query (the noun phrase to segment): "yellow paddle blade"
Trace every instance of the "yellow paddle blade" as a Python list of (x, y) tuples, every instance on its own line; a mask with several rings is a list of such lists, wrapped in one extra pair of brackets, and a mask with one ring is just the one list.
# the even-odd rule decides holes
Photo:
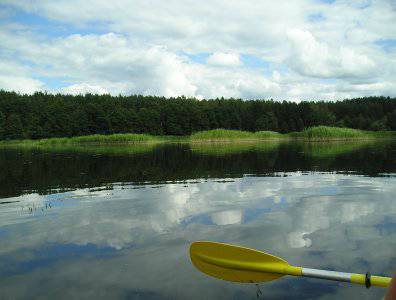
[(224, 280), (236, 282), (261, 282), (275, 280), (285, 275), (291, 266), (284, 260), (275, 256), (259, 251), (247, 248), (221, 243), (205, 241), (198, 241), (191, 244), (190, 249), (190, 257), (192, 262), (199, 270), (208, 275)]

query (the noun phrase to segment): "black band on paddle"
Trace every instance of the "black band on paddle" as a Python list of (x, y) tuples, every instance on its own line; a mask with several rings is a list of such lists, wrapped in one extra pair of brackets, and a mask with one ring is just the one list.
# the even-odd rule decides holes
[(367, 289), (370, 288), (371, 284), (371, 276), (370, 272), (366, 272), (365, 283), (365, 285)]

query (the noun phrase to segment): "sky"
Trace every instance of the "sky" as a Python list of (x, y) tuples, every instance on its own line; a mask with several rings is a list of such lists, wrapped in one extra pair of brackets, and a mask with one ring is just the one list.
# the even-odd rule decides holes
[(249, 0), (245, 1), (227, 0), (196, 1), (192, 0), (144, 0), (140, 1), (122, 0), (45, 0), (37, 1), (15, 0), (0, 0), (0, 89), (29, 93), (44, 91), (51, 93), (78, 94), (88, 93), (122, 95), (139, 94), (171, 97), (183, 95), (200, 99), (227, 98), (289, 100), (297, 102), (307, 100), (336, 100), (366, 96), (396, 96), (396, 0), (292, 0)]

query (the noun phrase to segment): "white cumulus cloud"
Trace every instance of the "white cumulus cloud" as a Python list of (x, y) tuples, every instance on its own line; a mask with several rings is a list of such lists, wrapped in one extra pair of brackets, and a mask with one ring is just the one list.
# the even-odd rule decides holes
[(240, 59), (238, 54), (231, 53), (227, 53), (218, 52), (214, 53), (208, 57), (207, 61), (210, 65), (219, 66), (227, 66), (225, 67), (239, 66), (241, 63)]
[(108, 91), (104, 88), (99, 86), (87, 84), (88, 83), (81, 83), (79, 84), (75, 84), (62, 88), (61, 88), (60, 92), (65, 94), (78, 95), (83, 95), (88, 93), (92, 94), (96, 94), (100, 95), (104, 94), (108, 94)]
[(288, 62), (290, 66), (303, 75), (317, 77), (333, 78), (352, 77), (358, 77), (367, 76), (376, 71), (376, 66), (375, 62), (365, 55), (361, 54), (350, 48), (342, 46), (332, 46), (324, 42), (320, 42), (308, 31), (297, 29), (293, 29), (288, 31), (287, 35), (291, 45)]
[(31, 94), (37, 91), (41, 91), (44, 87), (44, 83), (39, 80), (37, 80), (32, 78), (21, 76), (0, 75), (0, 89), (2, 89), (8, 91), (17, 91), (24, 94)]
[[(66, 81), (69, 86), (85, 84), (103, 89), (112, 94), (148, 94), (168, 96), (186, 95), (201, 98), (227, 97), (288, 99), (297, 101), (318, 99), (329, 100), (368, 95), (396, 96), (395, 82), (396, 72), (396, 32), (393, 28), (396, 21), (396, 10), (392, 1), (381, 0), (364, 2), (338, 1), (330, 3), (314, 0), (278, 1), (263, 0), (241, 1), (216, 0), (197, 4), (193, 0), (147, 1), (134, 1), (133, 6), (128, 0), (115, 0), (110, 3), (104, 0), (52, 0), (36, 2), (17, 0), (3, 0), (8, 10), (2, 14), (2, 25), (0, 29), (0, 59), (12, 67), (2, 69), (0, 60), (0, 88), (26, 92), (38, 90), (59, 91)], [(23, 18), (10, 18), (22, 12), (33, 15), (42, 22), (25, 23)]]

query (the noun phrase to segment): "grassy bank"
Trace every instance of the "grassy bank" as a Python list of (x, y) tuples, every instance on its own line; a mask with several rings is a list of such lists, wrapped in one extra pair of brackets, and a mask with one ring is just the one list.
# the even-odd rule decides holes
[(52, 138), (36, 140), (22, 140), (0, 141), (0, 145), (15, 145), (38, 146), (73, 145), (122, 144), (149, 143), (174, 142), (190, 142), (194, 143), (211, 142), (243, 142), (265, 140), (291, 139), (308, 140), (346, 140), (365, 139), (388, 138), (396, 138), (396, 132), (390, 131), (366, 131), (347, 128), (343, 128), (320, 126), (305, 129), (300, 132), (294, 132), (286, 134), (270, 131), (263, 131), (253, 132), (234, 130), (218, 129), (198, 132), (191, 135), (182, 137), (168, 136), (154, 136), (146, 134), (129, 134), (93, 135), (64, 138)]
[(396, 137), (396, 132), (390, 131), (366, 131), (348, 128), (331, 127), (323, 126), (314, 127), (308, 128), (300, 132), (294, 132), (283, 134), (277, 132), (269, 131), (250, 132), (244, 131), (219, 129), (199, 132), (191, 135), (190, 140), (194, 142), (198, 141), (217, 141), (256, 140), (279, 139), (292, 139), (315, 140), (338, 140), (361, 139), (388, 138)]
[(95, 135), (81, 136), (66, 138), (53, 138), (34, 140), (21, 140), (1, 141), (0, 144), (11, 144), (39, 146), (62, 145), (87, 144), (110, 144), (121, 143), (125, 144), (142, 143), (153, 143), (160, 142), (166, 139), (163, 138), (145, 134), (131, 134), (127, 134)]
[(338, 140), (361, 139), (386, 138), (392, 137), (396, 137), (395, 132), (391, 131), (366, 131), (348, 128), (331, 127), (323, 126), (314, 127), (308, 128), (300, 132), (294, 132), (287, 134), (289, 137), (301, 139), (312, 140)]
[(195, 133), (190, 136), (190, 141), (196, 142), (203, 141), (225, 141), (246, 140), (270, 139), (282, 138), (284, 136), (279, 133), (271, 131), (264, 131), (252, 132), (236, 130), (216, 129), (214, 130), (203, 131)]

